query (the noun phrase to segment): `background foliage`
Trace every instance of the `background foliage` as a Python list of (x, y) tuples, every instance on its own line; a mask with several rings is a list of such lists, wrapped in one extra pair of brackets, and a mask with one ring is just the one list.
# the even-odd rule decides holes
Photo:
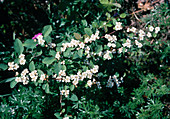
[[(153, 0), (146, 1), (140, 0), (136, 1), (124, 0), (65, 0), (55, 1), (51, 0), (47, 1), (41, 0), (14, 0), (5, 0), (0, 2), (1, 17), (2, 21), (0, 25), (0, 39), (0, 65), (1, 99), (0, 114), (1, 118), (62, 118), (66, 117), (75, 118), (134, 118), (144, 119), (157, 118), (169, 118), (169, 103), (168, 99), (169, 93), (169, 17), (169, 2), (161, 0), (157, 2)], [(134, 39), (138, 34), (133, 32), (127, 33), (127, 28), (132, 26), (148, 32), (146, 27), (155, 27), (159, 26), (161, 30), (157, 35), (153, 33), (151, 38), (147, 38), (142, 42), (144, 47), (140, 48), (135, 47), (121, 54), (117, 52), (111, 56), (112, 60), (106, 60), (101, 57), (96, 56), (92, 54), (90, 58), (86, 58), (86, 54), (82, 50), (78, 50), (69, 48), (64, 52), (62, 57), (65, 61), (65, 65), (60, 65), (61, 61), (56, 61), (55, 56), (62, 46), (62, 43), (71, 42), (71, 39), (75, 39), (81, 42), (87, 37), (93, 35), (98, 29), (100, 32), (100, 39), (87, 45), (96, 53), (109, 49), (103, 45), (108, 43), (104, 37), (105, 34), (113, 34), (117, 36), (118, 40), (116, 46), (119, 48), (121, 44), (128, 38)], [(80, 68), (82, 72), (95, 66), (93, 65), (99, 65), (99, 73), (95, 75), (96, 81), (100, 81), (102, 88), (98, 88), (98, 85), (93, 85), (90, 87), (84, 82), (79, 82), (78, 86), (66, 83), (58, 82), (52, 78), (53, 72), (58, 74), (61, 69), (67, 69), (67, 74), (75, 74)], [(41, 81), (27, 85), (23, 85), (15, 81), (15, 72), (8, 70), (8, 62), (19, 62), (18, 56), (23, 53), (26, 55), (26, 67), (21, 67), (20, 72), (25, 68), (29, 68), (29, 71), (38, 70), (38, 74), (45, 74), (49, 76), (43, 83)], [(124, 78), (119, 87), (115, 81), (114, 86), (111, 88), (106, 87), (110, 75)], [(31, 38), (38, 33), (43, 33), (44, 39), (48, 46), (37, 45)], [(113, 28), (116, 22), (123, 22), (123, 30), (115, 32)], [(67, 98), (61, 95), (62, 89), (71, 91)], [(50, 48), (50, 43), (55, 43), (57, 48)], [(139, 6), (141, 2), (144, 6)], [(146, 10), (145, 6), (150, 9)]]

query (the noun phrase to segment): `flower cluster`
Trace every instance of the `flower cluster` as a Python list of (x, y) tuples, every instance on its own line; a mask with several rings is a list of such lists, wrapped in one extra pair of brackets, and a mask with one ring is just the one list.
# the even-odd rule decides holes
[[(86, 70), (86, 71), (81, 73), (80, 71), (76, 72), (78, 73), (74, 75), (73, 74), (69, 76), (67, 75), (66, 74), (65, 70), (60, 70), (59, 73), (58, 77), (56, 73), (55, 75), (54, 73), (53, 78), (55, 78), (58, 80), (56, 81), (68, 83), (71, 82), (74, 84), (72, 85), (78, 86), (76, 85), (80, 82), (78, 81), (83, 81), (85, 78), (92, 79), (93, 74), (96, 74), (98, 72), (99, 68), (99, 66), (98, 65), (94, 65), (94, 68), (90, 69), (91, 70)], [(92, 83), (89, 82), (92, 80), (88, 81), (88, 84), (91, 88)]]
[(84, 43), (86, 43), (90, 42), (91, 44), (91, 42), (97, 40), (95, 39), (99, 39), (99, 32), (98, 29), (94, 35), (93, 33), (89, 39), (89, 37), (85, 38)]
[(118, 31), (116, 30), (121, 30), (122, 28), (121, 24), (122, 26), (122, 23), (120, 22), (116, 22), (115, 30)]
[(45, 40), (43, 40), (43, 36), (42, 33), (37, 33), (39, 34), (34, 35), (34, 37), (32, 38), (35, 42), (37, 38), (38, 41), (38, 44), (43, 45), (44, 45)]
[(9, 66), (8, 70), (17, 70), (19, 67), (20, 66), (16, 63), (12, 62), (8, 62), (8, 66)]
[(20, 54), (19, 57), (20, 60), (19, 61), (20, 65), (25, 65), (26, 61), (25, 59), (25, 55), (24, 54)]
[(68, 97), (69, 93), (69, 90), (61, 90), (60, 93), (61, 95), (65, 95), (65, 97)]

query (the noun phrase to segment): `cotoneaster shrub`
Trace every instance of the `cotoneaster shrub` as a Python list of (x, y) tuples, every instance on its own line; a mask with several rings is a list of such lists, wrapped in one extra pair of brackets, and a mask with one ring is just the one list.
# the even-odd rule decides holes
[[(48, 25), (43, 28), (41, 33), (36, 34), (25, 41), (21, 39), (15, 39), (14, 46), (14, 51), (9, 62), (7, 68), (9, 72), (13, 72), (14, 77), (4, 81), (10, 83), (11, 88), (23, 87), (22, 93), (30, 93), (30, 95), (25, 96), (27, 101), (23, 108), (28, 112), (18, 109), (17, 105), (20, 105), (19, 101), (23, 100), (21, 93), (17, 99), (13, 104), (12, 100), (17, 94), (17, 92), (9, 98), (9, 104), (6, 106), (7, 110), (0, 110), (4, 117), (9, 117), (14, 118), (18, 116), (25, 118), (35, 118), (37, 114), (39, 117), (50, 117), (50, 113), (54, 114), (56, 118), (128, 118), (162, 118), (167, 116), (164, 112), (165, 104), (163, 104), (163, 98), (167, 96), (169, 90), (166, 84), (167, 75), (162, 76), (161, 73), (157, 74), (157, 72), (162, 71), (161, 64), (167, 66), (167, 60), (165, 60), (169, 54), (163, 53), (166, 48), (168, 51), (168, 42), (160, 41), (162, 29), (158, 24), (148, 24), (145, 28), (139, 29), (133, 26), (128, 26), (127, 21), (128, 15), (125, 13), (119, 14), (119, 16), (115, 18), (112, 12), (121, 7), (120, 4), (116, 3), (111, 4), (110, 1), (105, 1), (101, 0), (100, 3), (106, 9), (105, 13), (100, 14), (98, 18), (89, 24), (86, 20), (82, 20), (82, 26), (73, 26), (67, 28), (64, 34), (60, 34), (56, 37), (53, 37), (56, 29), (53, 29), (52, 25)], [(34, 107), (37, 103), (39, 108), (35, 107), (36, 111), (29, 108), (32, 103)], [(17, 106), (10, 108), (12, 104)], [(28, 101), (32, 99), (36, 98), (31, 102)], [(165, 55), (162, 61), (161, 59), (163, 55)], [(0, 105), (3, 106), (5, 101)], [(161, 57), (160, 59), (154, 56)], [(12, 111), (6, 111), (10, 109)], [(37, 97), (40, 101), (38, 102)]]

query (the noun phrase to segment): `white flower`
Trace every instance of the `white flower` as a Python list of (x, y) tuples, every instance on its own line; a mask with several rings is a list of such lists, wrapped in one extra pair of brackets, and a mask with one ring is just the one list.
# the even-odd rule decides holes
[[(44, 45), (45, 40), (41, 39), (38, 39), (38, 44), (43, 45)], [(40, 36), (40, 35), (39, 34), (39, 36)]]
[(61, 63), (62, 64), (64, 65), (65, 63), (64, 59)]
[(140, 35), (139, 40), (143, 40), (144, 38), (145, 37), (141, 36)]
[(21, 59), (25, 59), (25, 55), (24, 54), (20, 54), (19, 57)]
[(118, 31), (116, 30), (121, 30), (122, 28), (121, 24), (123, 23), (120, 22), (116, 22), (115, 30)]
[(112, 35), (113, 40), (114, 42), (117, 41), (117, 37), (114, 35)]
[(16, 77), (15, 80), (17, 82), (22, 82), (21, 77)]
[(70, 82), (70, 77), (68, 76), (66, 76), (65, 81), (66, 83)]
[(153, 25), (152, 27), (151, 25), (149, 28), (149, 32), (150, 30), (152, 32), (154, 29)]
[(58, 51), (55, 56), (56, 59), (57, 57), (58, 61), (60, 59), (60, 55)]
[(15, 76), (18, 76), (20, 74), (17, 72), (16, 71)]
[(137, 28), (133, 27), (129, 30), (132, 31), (134, 33), (136, 33), (136, 29)]
[(40, 80), (44, 81), (42, 80), (45, 80), (46, 76), (45, 78), (45, 74), (41, 74), (40, 79)]
[(155, 33), (158, 33), (160, 31), (160, 27), (156, 27), (155, 29)]
[(51, 43), (50, 46), (52, 48), (56, 47), (56, 44), (55, 43)]
[(86, 39), (85, 37), (84, 43), (86, 43), (90, 42), (90, 40), (88, 36)]
[(144, 31), (140, 29), (139, 32), (139, 36), (141, 37), (145, 36), (145, 32)]
[(111, 59), (110, 55), (109, 55), (111, 52), (107, 50), (106, 54), (104, 54), (103, 58), (109, 60)]
[(149, 31), (147, 34), (147, 35), (149, 38), (153, 36), (152, 35)]
[(14, 68), (16, 71), (19, 67), (19, 65), (17, 64), (16, 65), (15, 63)]
[(13, 70), (14, 68), (14, 62), (8, 62), (8, 66), (9, 66), (8, 70)]
[(86, 78), (87, 77), (87, 73), (85, 72), (82, 73), (82, 78)]
[(83, 49), (85, 45), (82, 41), (79, 45), (79, 47)]
[(72, 81), (73, 85), (77, 85), (78, 84), (78, 80), (74, 79), (73, 83)]
[(131, 40), (127, 39), (126, 41), (127, 42), (123, 44), (122, 43), (123, 47), (128, 47), (129, 49), (132, 45), (131, 44)]
[(65, 70), (60, 70), (59, 75), (62, 76), (66, 76)]
[(101, 50), (98, 54), (98, 56), (102, 56), (102, 52)]
[[(61, 51), (64, 52), (66, 49), (66, 47), (61, 47)], [(59, 56), (58, 55), (58, 57), (59, 57)], [(57, 59), (58, 59), (58, 58), (57, 57)]]
[(110, 42), (106, 45), (109, 47), (111, 47), (111, 43)]
[(90, 88), (92, 84), (93, 84), (91, 80), (89, 80), (88, 79), (87, 84)]
[(92, 79), (92, 73), (89, 73), (87, 76), (87, 78)]
[(137, 48), (141, 48), (143, 45), (141, 43), (136, 40), (135, 39), (135, 44), (139, 47)]
[(85, 53), (87, 53), (88, 54), (90, 50), (90, 47), (88, 45), (85, 49)]
[(65, 117), (62, 119), (69, 119), (69, 117)]
[(130, 32), (130, 28), (127, 28), (127, 32)]
[(65, 90), (61, 90), (60, 93), (62, 95), (66, 94), (65, 93)]
[(23, 85), (25, 85), (29, 83), (29, 81), (27, 80), (23, 80)]
[(69, 93), (69, 90), (65, 90), (65, 97), (68, 97)]
[(36, 76), (32, 77), (31, 81), (37, 82), (36, 81), (38, 77), (39, 76)]
[(19, 61), (20, 65), (25, 65), (26, 61), (25, 59), (20, 59)]

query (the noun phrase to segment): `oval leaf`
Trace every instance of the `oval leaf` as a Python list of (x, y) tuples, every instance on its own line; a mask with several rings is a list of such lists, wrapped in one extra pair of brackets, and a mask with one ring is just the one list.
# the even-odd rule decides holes
[(91, 36), (93, 34), (90, 28), (84, 28), (84, 32), (89, 36)]
[(81, 35), (78, 33), (74, 33), (74, 37), (77, 39), (81, 39)]
[(74, 101), (78, 101), (78, 97), (74, 94), (73, 93), (70, 99), (70, 100)]
[(17, 83), (14, 79), (11, 83), (10, 81), (10, 87), (13, 88), (14, 88)]
[(52, 64), (56, 59), (53, 57), (47, 57), (45, 58), (41, 61), (45, 64)]
[(52, 28), (51, 25), (47, 25), (46, 27), (45, 25), (42, 31), (42, 32), (44, 36), (45, 37), (46, 37), (52, 32)]
[(37, 43), (35, 42), (33, 41), (35, 40), (29, 39), (25, 41), (23, 45), (24, 46), (28, 48), (33, 48), (31, 49), (35, 48)]
[(24, 48), (22, 42), (18, 39), (16, 39), (14, 43), (14, 48), (15, 52), (19, 54), (19, 55), (23, 53), (22, 52), (24, 51)]
[(34, 71), (35, 70), (35, 66), (33, 60), (29, 65), (29, 69), (30, 71)]

